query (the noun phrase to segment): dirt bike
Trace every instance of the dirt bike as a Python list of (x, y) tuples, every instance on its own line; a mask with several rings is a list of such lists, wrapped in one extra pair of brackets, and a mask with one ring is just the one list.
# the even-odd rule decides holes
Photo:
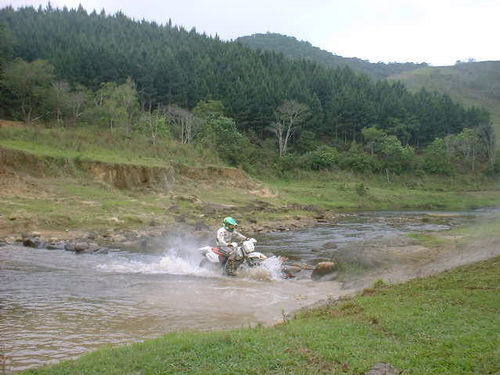
[[(235, 249), (235, 270), (237, 271), (241, 266), (255, 267), (261, 264), (265, 260), (267, 259), (267, 256), (255, 250), (255, 244), (257, 241), (253, 238), (244, 241), (240, 244), (233, 242), (232, 245)], [(228, 258), (216, 247), (205, 246), (199, 249), (203, 257), (199, 267), (206, 267), (209, 265), (214, 265), (220, 267), (223, 271)]]

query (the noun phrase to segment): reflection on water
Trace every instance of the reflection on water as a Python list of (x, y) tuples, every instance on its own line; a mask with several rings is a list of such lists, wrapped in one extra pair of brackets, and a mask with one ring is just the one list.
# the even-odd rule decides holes
[[(270, 323), (280, 321), (283, 311), (290, 311), (315, 302), (330, 295), (339, 296), (348, 292), (339, 282), (316, 283), (307, 279), (284, 280), (279, 277), (280, 261), (273, 256), (262, 269), (244, 273), (237, 278), (223, 277), (217, 272), (198, 267), (201, 258), (194, 246), (177, 246), (146, 253), (118, 251), (107, 254), (77, 255), (71, 252), (7, 246), (0, 249), (0, 353), (7, 357), (6, 370), (13, 371), (34, 367), (77, 356), (104, 344), (115, 344), (138, 341), (180, 329), (220, 329), (252, 325), (258, 322)], [(462, 216), (433, 223), (423, 220), (420, 213), (365, 213), (350, 217), (335, 225), (326, 225), (294, 232), (272, 233), (259, 238), (258, 250), (268, 254), (283, 255), (313, 264), (323, 259), (330, 259), (332, 253), (348, 244), (375, 239), (395, 237), (410, 231), (445, 230), (455, 223), (465, 220)], [(334, 244), (325, 248), (324, 244), (329, 242)]]

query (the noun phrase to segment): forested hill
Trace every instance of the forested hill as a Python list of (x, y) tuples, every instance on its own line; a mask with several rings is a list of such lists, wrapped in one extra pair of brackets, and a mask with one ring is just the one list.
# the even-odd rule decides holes
[[(449, 96), (423, 90), (411, 94), (402, 84), (371, 80), (364, 75), (357, 75), (348, 67), (332, 69), (311, 61), (303, 60), (291, 60), (276, 52), (253, 50), (235, 42), (225, 42), (168, 23), (163, 25), (145, 21), (134, 21), (123, 14), (87, 13), (81, 6), (77, 9), (54, 9), (49, 6), (45, 9), (28, 7), (15, 10), (10, 7), (0, 10), (0, 23), (4, 25), (0, 42), (6, 44), (1, 50), (10, 50), (11, 58), (19, 57), (29, 62), (38, 59), (47, 60), (54, 68), (57, 79), (68, 81), (72, 90), (89, 90), (95, 93), (106, 81), (122, 84), (130, 77), (137, 92), (142, 109), (175, 104), (191, 111), (201, 100), (217, 100), (222, 102), (225, 115), (234, 119), (240, 131), (261, 139), (272, 136), (268, 126), (276, 121), (276, 109), (286, 101), (293, 101), (304, 105), (309, 114), (303, 125), (319, 139), (346, 144), (361, 140), (362, 129), (375, 126), (386, 134), (397, 136), (404, 145), (427, 145), (437, 137), (460, 133), (465, 128), (472, 128), (489, 123), (489, 114), (477, 108), (467, 108), (452, 101)], [(25, 98), (18, 89), (20, 67), (14, 64), (9, 67), (10, 87), (3, 88), (1, 115), (13, 118), (20, 117), (20, 108), (25, 109)], [(34, 102), (30, 111), (41, 111), (41, 107), (35, 108), (36, 93), (30, 98)], [(96, 103), (102, 103), (102, 96)], [(15, 100), (22, 104), (14, 105)]]
[(338, 67), (347, 66), (357, 73), (364, 73), (375, 79), (381, 79), (391, 75), (427, 66), (426, 63), (419, 64), (411, 63), (371, 63), (368, 61), (357, 58), (348, 58), (340, 56), (311, 45), (309, 42), (298, 40), (294, 37), (269, 32), (265, 34), (256, 34), (249, 36), (240, 37), (236, 41), (251, 48), (265, 50), (275, 51), (283, 53), (286, 57), (298, 59), (306, 59), (320, 63), (333, 68)]
[(483, 62), (476, 62), (458, 63), (454, 66), (440, 67), (428, 67), (390, 76), (388, 79), (394, 81), (401, 81), (412, 91), (417, 92), (424, 87), (430, 90), (434, 90), (444, 94), (450, 95), (453, 99), (465, 105), (471, 106), (472, 105), (483, 107), (489, 110), (492, 116), (492, 121), (496, 125), (497, 139), (500, 139), (500, 61), (485, 61)]

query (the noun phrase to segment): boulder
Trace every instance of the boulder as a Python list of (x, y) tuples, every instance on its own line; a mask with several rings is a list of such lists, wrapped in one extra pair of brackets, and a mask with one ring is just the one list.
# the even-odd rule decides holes
[(332, 262), (321, 262), (316, 265), (311, 275), (312, 280), (320, 280), (324, 281), (333, 280), (337, 275), (336, 268), (336, 264)]
[(65, 249), (65, 243), (62, 241), (58, 241), (60, 242), (52, 242), (48, 244), (47, 244), (46, 248), (50, 250), (61, 250)]
[(89, 244), (85, 242), (69, 242), (65, 244), (64, 249), (68, 251), (81, 252), (85, 250), (89, 247)]
[(325, 243), (320, 247), (323, 249), (332, 249), (337, 248), (337, 244), (333, 241), (330, 241)]
[(93, 253), (98, 251), (101, 250), (101, 247), (94, 243), (84, 242), (70, 242), (70, 243), (65, 244), (64, 249), (68, 251), (73, 251), (76, 253)]
[(303, 269), (302, 267), (291, 265), (286, 265), (282, 267), (282, 271), (285, 277), (287, 278), (291, 278), (295, 277), (297, 273), (301, 272)]
[(98, 234), (95, 232), (89, 232), (87, 235), (87, 239), (92, 240), (96, 240), (98, 238)]
[(90, 248), (90, 244), (86, 242), (79, 242), (74, 245), (74, 251), (77, 252), (82, 252), (88, 250)]
[(23, 238), (23, 240), (22, 242), (24, 246), (34, 248), (38, 248), (43, 247), (43, 246), (42, 242), (38, 239), (33, 237), (29, 237), (27, 238)]

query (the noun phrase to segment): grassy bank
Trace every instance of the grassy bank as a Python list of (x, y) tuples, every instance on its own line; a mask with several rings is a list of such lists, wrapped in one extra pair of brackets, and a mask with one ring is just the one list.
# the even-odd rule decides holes
[(319, 308), (302, 312), (292, 320), (271, 328), (254, 328), (217, 332), (184, 332), (167, 335), (161, 338), (123, 347), (102, 349), (73, 361), (64, 362), (55, 366), (25, 372), (25, 374), (182, 374), (358, 374), (366, 372), (377, 362), (389, 363), (409, 374), (492, 374), (500, 372), (500, 346), (498, 318), (500, 311), (500, 257), (491, 260), (455, 269), (430, 278), (413, 280), (404, 284), (389, 286), (379, 283), (359, 296), (342, 302), (332, 302)]
[(266, 182), (282, 195), (284, 199), (290, 202), (301, 204), (310, 204), (332, 209), (349, 209), (379, 210), (402, 209), (442, 209), (457, 210), (496, 205), (500, 203), (500, 182), (479, 176), (458, 176), (454, 178), (439, 176), (394, 175), (388, 180), (386, 176), (376, 175), (359, 175), (340, 171), (335, 172), (302, 172), (292, 179), (271, 179)]
[(72, 128), (45, 128), (37, 126), (9, 127), (0, 127), (0, 146), (26, 151), (42, 157), (51, 157), (72, 159), (76, 158), (115, 163), (125, 163), (152, 166), (163, 166), (169, 163), (188, 163), (195, 166), (213, 164), (222, 165), (216, 154), (208, 152), (202, 148), (191, 145), (183, 145), (173, 140), (167, 139), (158, 139), (156, 143), (152, 144), (150, 139), (136, 134), (128, 134), (120, 129), (113, 133), (106, 129), (91, 126)]
[[(222, 216), (237, 215), (246, 230), (269, 224), (273, 225), (298, 217), (312, 217), (323, 211), (423, 209), (460, 210), (500, 204), (500, 185), (498, 181), (478, 175), (447, 177), (423, 175), (404, 175), (400, 176), (362, 175), (342, 171), (322, 172), (298, 172), (278, 178), (268, 171), (256, 178), (264, 183), (256, 190), (231, 185), (227, 177), (215, 176), (203, 181), (197, 180), (196, 176), (175, 178), (170, 185), (150, 188), (119, 189), (97, 180), (81, 169), (82, 161), (94, 161), (107, 164), (109, 170), (113, 171), (113, 165), (130, 165), (148, 168), (165, 167), (172, 164), (196, 167), (223, 166), (214, 154), (191, 145), (181, 145), (174, 141), (165, 140), (152, 147), (148, 138), (130, 137), (126, 134), (86, 128), (66, 129), (49, 129), (30, 127), (0, 128), (0, 147), (29, 154), (41, 162), (30, 168), (23, 159), (2, 172), (0, 183), (0, 236), (31, 231), (53, 231), (79, 237), (77, 232), (134, 231), (157, 232), (176, 222), (194, 225), (200, 221), (211, 226), (218, 225)], [(46, 170), (41, 176), (36, 170), (41, 164)]]

